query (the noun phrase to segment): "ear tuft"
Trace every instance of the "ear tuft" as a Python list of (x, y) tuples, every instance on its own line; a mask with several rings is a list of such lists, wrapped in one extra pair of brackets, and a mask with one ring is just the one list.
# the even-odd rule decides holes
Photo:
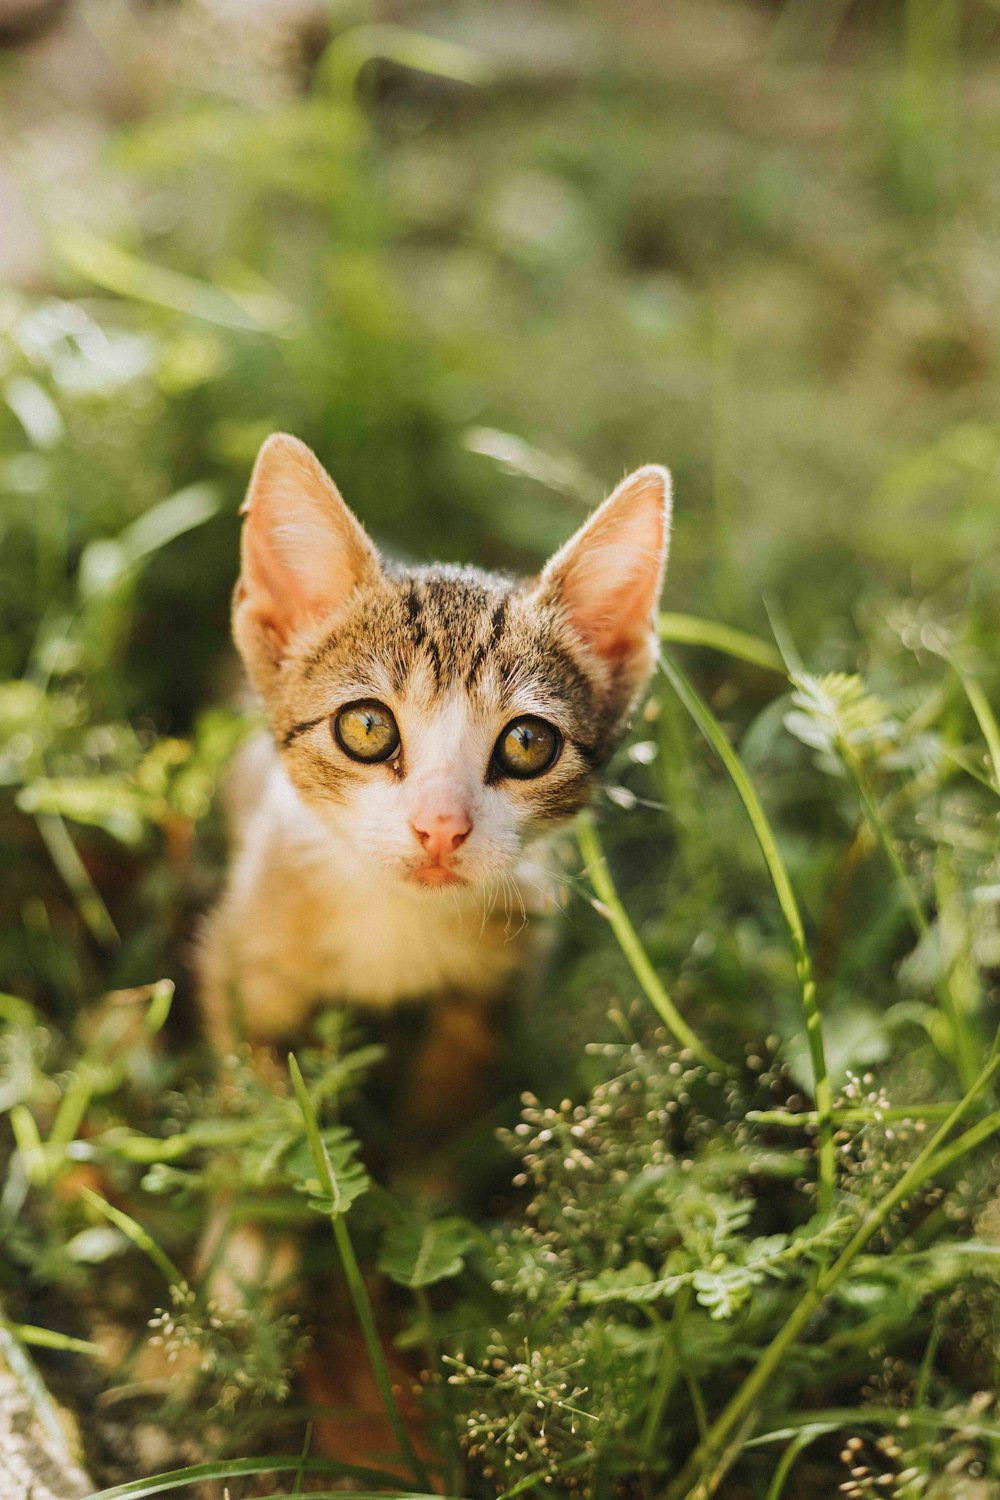
[(329, 475), (306, 445), (288, 434), (274, 433), (264, 442), (258, 455), (241, 513), (245, 517), (242, 542), (242, 571), (236, 595), (234, 626), (237, 642), (256, 682), (263, 665), (277, 666), (296, 633), (340, 608), (358, 585), (376, 576), (381, 569), (377, 551), (343, 500)]
[(668, 552), (671, 514), (671, 482), (669, 472), (659, 465), (647, 465), (630, 474), (546, 566), (539, 585), (539, 596), (561, 608), (574, 631), (609, 666), (634, 678), (637, 692), (653, 663), (656, 611)]

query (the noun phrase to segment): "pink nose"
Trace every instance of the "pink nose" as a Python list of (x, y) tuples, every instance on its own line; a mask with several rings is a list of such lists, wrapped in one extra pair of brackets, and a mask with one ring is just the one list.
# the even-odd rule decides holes
[(419, 815), (410, 823), (414, 834), (425, 850), (434, 859), (440, 859), (454, 853), (470, 834), (473, 826), (467, 814), (463, 811), (443, 814)]

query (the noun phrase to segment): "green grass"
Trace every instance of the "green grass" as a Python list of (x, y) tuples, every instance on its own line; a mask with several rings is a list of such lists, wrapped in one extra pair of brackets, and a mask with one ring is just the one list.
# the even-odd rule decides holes
[[(0, 297), (0, 1352), (54, 1442), (64, 1442), (58, 1406), (75, 1408), (102, 1500), (225, 1484), (236, 1500), (271, 1482), (292, 1494), (345, 1481), (389, 1495), (397, 1467), (429, 1490), (382, 1349), (394, 1339), (418, 1386), (434, 1475), (465, 1500), (524, 1494), (783, 1500), (837, 1492), (911, 1500), (998, 1480), (996, 1056), (1000, 868), (996, 533), (1000, 359), (991, 312), (1000, 27), (992, 7), (937, 0), (845, 5), (543, 6), (502, 25), (488, 7), (411, 8), (398, 26), (362, 6), (341, 14), (292, 88), (252, 32), (186, 34), (165, 17), (170, 82), (156, 81), (108, 6), (86, 12), (135, 101), (98, 161), (37, 197), (46, 258), (31, 286)], [(333, 1013), (297, 1043), (292, 1091), (237, 1066), (219, 1086), (195, 1029), (188, 955), (225, 864), (217, 781), (252, 719), (237, 707), (227, 623), (241, 495), (258, 442), (276, 426), (309, 440), (379, 541), (400, 555), (534, 570), (629, 467), (655, 460), (674, 470), (676, 509), (658, 675), (595, 805), (558, 850), (567, 885), (554, 956), (511, 1025), (507, 1064), (483, 1117), (424, 1166), (449, 1188), (432, 1199), (393, 1166), (379, 1108), (407, 1042)], [(222, 1314), (191, 1274), (206, 1203), (223, 1191), (240, 1215), (299, 1238), (317, 1296), (300, 1310)], [(317, 1410), (295, 1384), (305, 1330), (361, 1326), (397, 1452), (359, 1465), (310, 1457)], [(9, 124), (66, 125), (30, 51), (6, 56), (0, 105)], [(194, 1386), (162, 1404), (130, 1383), (149, 1332), (199, 1358)], [(123, 1432), (144, 1422), (193, 1459), (149, 1479)], [(125, 1340), (110, 1369), (91, 1352), (112, 1308)]]

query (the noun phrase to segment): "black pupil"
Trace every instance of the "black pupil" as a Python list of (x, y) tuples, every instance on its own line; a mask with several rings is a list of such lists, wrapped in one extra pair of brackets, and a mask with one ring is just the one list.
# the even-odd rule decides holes
[(525, 724), (517, 726), (513, 732), (514, 736), (520, 744), (523, 750), (529, 753), (539, 737), (535, 729), (530, 725)]

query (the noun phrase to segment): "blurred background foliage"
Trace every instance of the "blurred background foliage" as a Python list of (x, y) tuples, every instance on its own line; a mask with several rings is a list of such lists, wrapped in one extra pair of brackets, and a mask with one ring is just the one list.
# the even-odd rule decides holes
[[(652, 458), (673, 467), (677, 494), (675, 542), (665, 607), (768, 633), (763, 601), (773, 599), (811, 667), (856, 669), (896, 651), (895, 674), (917, 691), (921, 663), (958, 645), (988, 675), (1000, 584), (994, 566), (998, 462), (995, 215), (996, 15), (991, 4), (767, 5), (469, 5), (159, 4), (136, 8), (100, 0), (60, 10), (52, 30), (3, 54), (4, 204), (1, 668), (38, 686), (63, 686), (59, 773), (106, 769), (92, 735), (73, 741), (71, 726), (129, 719), (143, 746), (158, 734), (186, 734), (201, 712), (234, 696), (226, 610), (235, 567), (238, 503), (257, 444), (275, 426), (310, 441), (377, 538), (396, 553), (533, 569), (627, 468)], [(44, 747), (19, 736), (4, 780), (15, 786)], [(16, 722), (30, 699), (3, 700)]]
[[(217, 775), (246, 725), (227, 628), (241, 497), (258, 442), (279, 427), (311, 443), (376, 539), (396, 555), (532, 571), (629, 467), (655, 460), (674, 470), (677, 519), (664, 607), (779, 640), (797, 695), (767, 666), (677, 647), (753, 775), (805, 912), (824, 1006), (832, 1079), (875, 1065), (911, 1097), (967, 1088), (995, 1026), (998, 937), (995, 719), (998, 620), (1000, 8), (990, 0), (833, 0), (509, 1), (335, 0), (83, 0), (0, 9), (0, 220), (0, 984), (75, 1035), (81, 1010), (107, 990), (172, 977), (183, 991), (193, 923), (218, 883), (223, 852), (212, 805)], [(604, 810), (622, 890), (649, 953), (696, 1027), (775, 1062), (775, 1096), (811, 1090), (792, 955), (743, 810), (664, 684), (614, 770)], [(635, 991), (600, 915), (577, 901), (529, 1051), (543, 1097), (601, 1076), (583, 1044), (606, 1035), (608, 998)]]

